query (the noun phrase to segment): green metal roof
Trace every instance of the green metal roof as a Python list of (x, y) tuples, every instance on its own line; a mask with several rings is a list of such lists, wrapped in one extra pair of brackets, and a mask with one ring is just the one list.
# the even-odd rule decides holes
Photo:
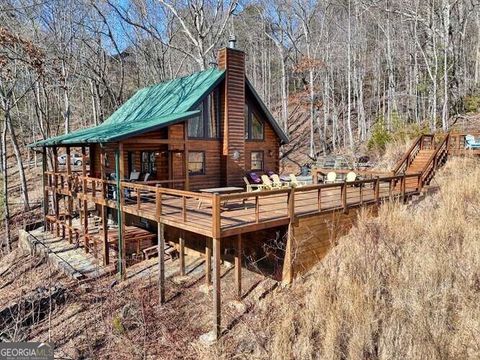
[(197, 114), (199, 110), (194, 110), (203, 99), (224, 77), (225, 71), (213, 68), (139, 90), (103, 123), (97, 126), (78, 130), (71, 133), (50, 138), (30, 145), (31, 147), (61, 145), (67, 145), (111, 142), (150, 131), (182, 121)]
[[(151, 131), (160, 128), (185, 120), (199, 113), (196, 108), (203, 98), (217, 86), (224, 77), (226, 71), (213, 68), (142, 89), (138, 91), (118, 109), (104, 122), (97, 126), (77, 130), (68, 134), (58, 136), (34, 143), (28, 147), (36, 147), (60, 145), (75, 145), (112, 142)], [(287, 144), (288, 138), (261, 100), (250, 82), (245, 78), (247, 87), (251, 92), (282, 142)]]

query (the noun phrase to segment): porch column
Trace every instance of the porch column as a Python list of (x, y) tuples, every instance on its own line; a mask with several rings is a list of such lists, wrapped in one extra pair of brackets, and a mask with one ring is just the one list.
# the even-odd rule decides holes
[(164, 225), (159, 220), (157, 224), (158, 230), (158, 270), (159, 292), (159, 303), (164, 305), (165, 301), (165, 257), (164, 259), (165, 251)]
[(52, 149), (53, 153), (53, 173), (54, 171), (53, 180), (53, 185), (54, 189), (53, 193), (53, 197), (55, 216), (55, 220), (56, 236), (59, 237), (60, 235), (59, 211), (59, 199), (57, 191), (58, 183), (58, 179), (57, 175), (58, 171), (58, 154), (57, 147), (53, 147)]
[(242, 291), (241, 277), (242, 265), (242, 235), (240, 234), (238, 235), (237, 236), (237, 243), (235, 257), (235, 278), (237, 294), (238, 299), (241, 299)]
[(72, 186), (72, 180), (71, 157), (71, 148), (67, 145), (66, 150), (67, 158), (66, 156), (67, 178), (67, 189), (68, 191), (66, 201), (67, 199), (67, 214), (66, 214), (68, 230), (68, 237), (69, 243), (72, 243), (72, 211), (73, 207), (72, 200), (72, 192), (71, 194)]
[(86, 154), (86, 150), (85, 146), (81, 146), (82, 162), (82, 174), (83, 180), (82, 185), (83, 201), (82, 199), (83, 217), (83, 228), (84, 242), (85, 252), (89, 253), (88, 228), (88, 205), (86, 193), (87, 189), (87, 178), (86, 180), (87, 174), (86, 165), (87, 159)]
[(185, 177), (185, 184), (184, 189), (188, 191), (190, 188), (189, 180), (188, 163), (189, 154), (188, 147), (188, 121), (185, 121), (184, 126), (184, 157)]
[(109, 254), (108, 231), (108, 225), (107, 208), (105, 204), (106, 198), (106, 188), (105, 179), (106, 181), (105, 172), (105, 149), (101, 145), (100, 160), (100, 168), (102, 184), (102, 188), (101, 190), (103, 203), (101, 206), (102, 229), (103, 255), (103, 262), (104, 266), (109, 265), (110, 261)]
[(119, 275), (122, 280), (126, 279), (126, 249), (123, 236), (125, 233), (125, 224), (124, 201), (124, 192), (121, 183), (123, 180), (125, 175), (124, 160), (124, 155), (123, 144), (119, 143), (118, 149), (115, 154), (116, 184), (117, 182), (117, 204), (118, 226), (118, 257)]
[(47, 231), (49, 226), (48, 225), (47, 218), (49, 207), (49, 193), (47, 187), (47, 177), (48, 175), (46, 174), (47, 170), (47, 158), (46, 149), (44, 146), (42, 149), (42, 179), (43, 201), (43, 205), (44, 223), (44, 227), (45, 231)]

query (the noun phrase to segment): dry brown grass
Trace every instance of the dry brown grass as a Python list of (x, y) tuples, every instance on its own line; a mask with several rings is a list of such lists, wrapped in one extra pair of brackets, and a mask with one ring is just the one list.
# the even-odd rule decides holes
[(412, 143), (412, 139), (406, 138), (402, 140), (398, 140), (391, 142), (386, 145), (385, 151), (381, 154), (377, 154), (376, 158), (378, 159), (374, 166), (374, 170), (381, 171), (390, 171), (394, 168), (396, 164), (408, 150)]
[(216, 348), (201, 354), (205, 357), (230, 358), (323, 359), (480, 359), (480, 166), (477, 159), (452, 159), (435, 179), (441, 189), (416, 206), (384, 205), (377, 218), (361, 218), (358, 224), (322, 262), (319, 266), (289, 289), (279, 291), (261, 302), (239, 325), (223, 338)]

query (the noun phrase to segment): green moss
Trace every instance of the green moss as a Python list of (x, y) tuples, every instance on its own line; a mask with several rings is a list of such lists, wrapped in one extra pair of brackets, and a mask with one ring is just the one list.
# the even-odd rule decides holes
[(112, 321), (112, 323), (113, 331), (118, 334), (123, 334), (125, 331), (125, 329), (123, 325), (121, 317), (119, 315), (115, 315)]

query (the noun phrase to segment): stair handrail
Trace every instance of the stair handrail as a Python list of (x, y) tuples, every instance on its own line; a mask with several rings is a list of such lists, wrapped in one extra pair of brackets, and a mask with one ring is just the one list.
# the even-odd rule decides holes
[[(429, 158), (422, 171), (421, 181), (421, 185), (420, 188), (424, 187), (423, 186), (423, 180), (425, 176), (427, 173), (428, 168), (430, 167), (431, 163), (436, 161), (437, 156), (444, 145), (445, 145), (445, 148), (448, 152), (448, 141), (451, 133), (447, 133), (443, 140), (440, 142), (438, 146), (436, 146), (435, 150)], [(436, 164), (434, 162), (433, 167), (433, 171), (435, 170)]]
[(411, 154), (419, 144), (421, 149), (421, 144), (423, 140), (423, 134), (419, 135), (409, 149), (397, 163), (393, 171), (394, 175), (397, 175), (406, 162), (406, 166), (405, 171), (408, 166), (409, 159)]

